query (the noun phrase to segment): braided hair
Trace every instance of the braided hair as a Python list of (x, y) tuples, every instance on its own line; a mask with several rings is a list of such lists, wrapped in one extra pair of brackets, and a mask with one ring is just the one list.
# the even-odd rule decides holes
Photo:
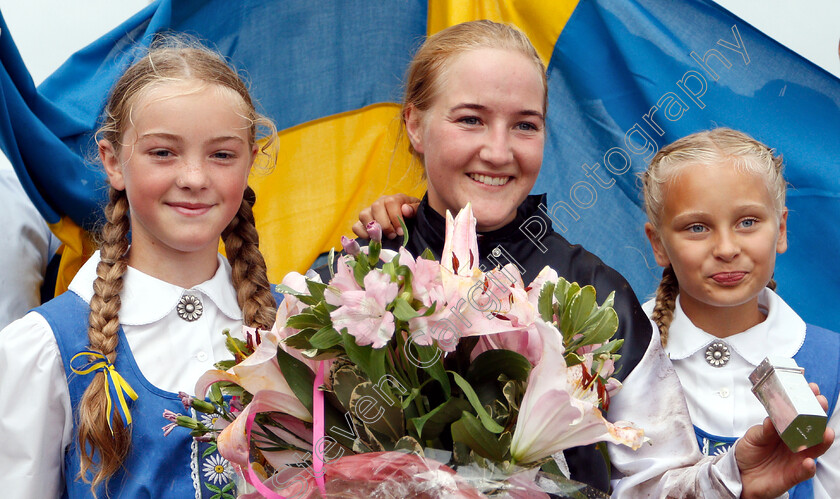
[[(256, 144), (258, 127), (263, 128), (268, 139), (260, 150), (264, 155), (273, 144), (277, 132), (271, 121), (257, 113), (245, 83), (238, 73), (229, 66), (221, 55), (185, 37), (169, 37), (158, 38), (148, 51), (128, 68), (112, 89), (106, 108), (103, 122), (97, 133), (97, 138), (108, 142), (117, 154), (123, 146), (123, 135), (131, 124), (133, 108), (152, 88), (170, 82), (193, 81), (233, 90), (242, 100), (244, 117), (250, 122), (249, 143)], [(88, 334), (89, 350), (103, 354), (111, 364), (115, 362), (119, 327), (120, 293), (123, 288), (123, 277), (128, 266), (129, 233), (131, 208), (125, 191), (110, 187), (108, 204), (105, 209), (106, 222), (101, 230), (100, 261), (96, 270), (97, 276), (90, 305)], [(245, 325), (267, 329), (272, 326), (276, 305), (269, 288), (265, 261), (260, 253), (252, 208), (256, 200), (252, 189), (247, 186), (238, 212), (222, 233), (233, 272), (232, 278)], [(118, 411), (114, 411), (112, 428), (108, 426), (106, 373), (98, 371), (84, 392), (77, 414), (78, 440), (81, 456), (80, 477), (91, 484), (92, 491), (110, 479), (121, 467), (130, 449), (131, 433)]]

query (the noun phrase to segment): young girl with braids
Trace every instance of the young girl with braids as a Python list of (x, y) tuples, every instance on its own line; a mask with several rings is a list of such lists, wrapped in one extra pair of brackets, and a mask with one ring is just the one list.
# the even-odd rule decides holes
[[(232, 497), (230, 468), (220, 456), (201, 450), (186, 431), (163, 436), (163, 411), (186, 412), (176, 391), (193, 385), (212, 364), (227, 357), (222, 330), (237, 332), (242, 324), (266, 329), (272, 325), (276, 306), (268, 282), (252, 214), (255, 195), (246, 182), (255, 157), (262, 152), (256, 144), (258, 126), (274, 131), (271, 122), (257, 113), (244, 83), (219, 55), (204, 48), (172, 41), (156, 46), (127, 70), (112, 89), (97, 147), (111, 187), (101, 247), (73, 279), (69, 291), (0, 331), (0, 467), (3, 471), (4, 496), (26, 498), (77, 497)], [(227, 261), (218, 254), (220, 236), (225, 244)]]
[[(840, 429), (840, 411), (837, 407), (839, 374), (840, 335), (806, 323), (774, 292), (775, 283), (772, 279), (776, 254), (787, 249), (787, 214), (781, 158), (774, 156), (772, 149), (742, 133), (722, 128), (692, 134), (660, 150), (643, 176), (645, 204), (649, 220), (645, 227), (658, 264), (665, 268), (655, 299), (643, 306), (659, 328), (661, 340), (679, 376), (700, 447), (706, 456), (724, 452), (751, 426), (762, 422), (767, 412), (750, 390), (749, 374), (768, 355), (793, 357), (809, 379), (817, 383), (829, 402), (830, 428)], [(833, 446), (817, 461), (815, 478), (795, 486), (790, 497), (837, 497), (840, 492), (840, 446)]]

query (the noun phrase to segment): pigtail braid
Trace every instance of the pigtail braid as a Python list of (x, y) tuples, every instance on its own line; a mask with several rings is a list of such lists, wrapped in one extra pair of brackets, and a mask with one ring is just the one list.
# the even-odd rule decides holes
[(239, 211), (222, 234), (227, 257), (232, 267), (232, 281), (237, 293), (237, 300), (243, 312), (243, 321), (246, 326), (268, 329), (273, 325), (276, 312), (276, 303), (270, 290), (265, 261), (259, 250), (259, 239), (255, 224), (252, 208), (256, 199), (255, 193), (249, 185), (245, 190)]
[[(97, 277), (93, 284), (94, 294), (90, 302), (88, 337), (90, 350), (103, 354), (111, 364), (115, 361), (119, 327), (120, 293), (123, 287), (123, 277), (127, 268), (128, 233), (130, 225), (128, 200), (125, 192), (110, 188), (110, 201), (105, 209), (106, 223), (102, 230), (101, 260), (96, 269)], [(102, 481), (107, 482), (122, 465), (130, 446), (130, 430), (125, 427), (118, 411), (114, 411), (112, 435), (108, 423), (106, 374), (102, 371), (95, 373), (80, 402), (78, 413), (78, 441), (81, 459), (80, 476), (95, 489)], [(86, 473), (90, 470), (94, 471), (93, 479), (89, 480)], [(99, 453), (98, 463), (94, 463), (94, 456)]]
[(666, 346), (670, 324), (672, 320), (679, 288), (677, 279), (672, 267), (668, 266), (663, 271), (662, 278), (656, 292), (656, 297), (655, 306), (652, 315), (653, 320), (659, 328), (662, 347)]
[(771, 279), (767, 285), (766, 287), (773, 291), (776, 291), (777, 287), (777, 283), (774, 278), (771, 278)]

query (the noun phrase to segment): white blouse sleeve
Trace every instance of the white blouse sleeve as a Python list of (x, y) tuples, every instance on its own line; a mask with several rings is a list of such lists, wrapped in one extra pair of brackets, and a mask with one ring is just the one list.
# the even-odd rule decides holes
[(70, 396), (58, 347), (50, 326), (42, 316), (33, 311), (0, 330), (0, 443), (0, 470), (3, 470), (4, 496), (26, 498), (59, 498), (63, 490), (63, 476), (64, 450), (70, 442), (73, 434)]
[(660, 344), (658, 330), (654, 324), (651, 342), (642, 360), (627, 377), (620, 392), (611, 400), (608, 417), (612, 421), (630, 421), (643, 428), (651, 441), (635, 451), (626, 446), (609, 444), (609, 453), (614, 473), (613, 498), (662, 497), (739, 497), (741, 490), (740, 475), (732, 452), (719, 456), (704, 458), (699, 450), (679, 379), (671, 363)]

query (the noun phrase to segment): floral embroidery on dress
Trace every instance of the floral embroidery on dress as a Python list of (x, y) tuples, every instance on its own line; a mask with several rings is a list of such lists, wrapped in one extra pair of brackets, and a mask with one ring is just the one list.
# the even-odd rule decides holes
[(211, 414), (201, 414), (201, 423), (209, 427), (215, 427), (216, 422), (218, 421), (221, 415), (217, 413)]
[(203, 469), (204, 476), (206, 480), (215, 484), (223, 484), (229, 481), (231, 476), (232, 470), (227, 460), (217, 454), (213, 454), (204, 462)]
[[(193, 475), (197, 498), (206, 499), (235, 499), (237, 495), (235, 480), (233, 479), (234, 471), (230, 463), (218, 453), (216, 442), (205, 442), (198, 440), (193, 440), (192, 444), (193, 450)], [(209, 425), (221, 416), (217, 414), (200, 414), (203, 423)], [(197, 416), (193, 410), (193, 418)]]
[(721, 442), (704, 437), (698, 436), (698, 441), (702, 454), (706, 456), (717, 456), (726, 453), (734, 444), (734, 442)]

